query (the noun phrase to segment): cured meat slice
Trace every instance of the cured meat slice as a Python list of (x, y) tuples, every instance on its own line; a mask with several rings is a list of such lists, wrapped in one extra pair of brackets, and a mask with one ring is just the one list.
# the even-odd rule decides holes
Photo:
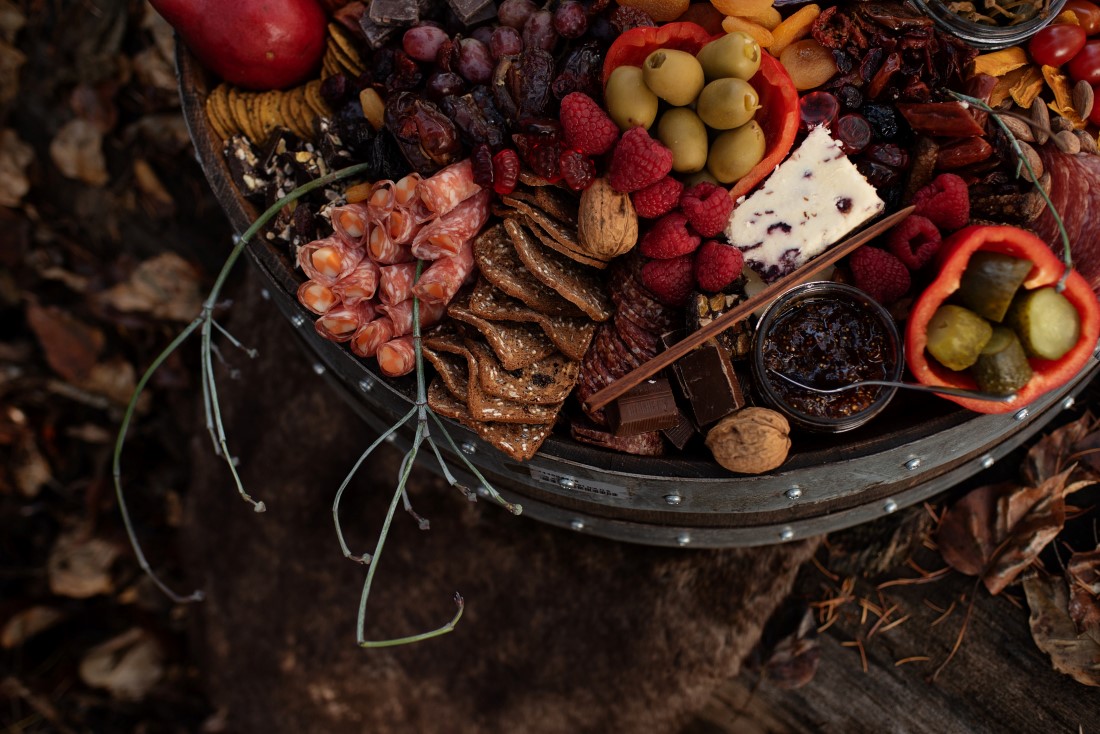
[(389, 235), (387, 227), (381, 224), (372, 228), (368, 236), (366, 250), (369, 258), (379, 265), (384, 265), (407, 262), (414, 260), (411, 250), (406, 246), (396, 243)]
[(350, 245), (361, 247), (365, 244), (371, 227), (370, 212), (369, 208), (364, 202), (335, 207), (331, 211), (331, 221), (335, 234)]
[(339, 302), (339, 299), (328, 286), (309, 280), (300, 285), (297, 292), (298, 301), (315, 315), (323, 315)]
[(367, 358), (375, 356), (379, 347), (394, 338), (394, 329), (392, 320), (387, 316), (381, 316), (360, 326), (350, 340), (350, 350), (359, 357)]
[(468, 158), (441, 169), (428, 178), (421, 181), (417, 187), (419, 197), (429, 212), (441, 216), (455, 208), (458, 204), (477, 193), (481, 188), (474, 180), (472, 160)]
[(374, 184), (366, 201), (371, 221), (378, 223), (384, 222), (394, 208), (396, 200), (394, 189), (394, 182), (390, 180), (381, 180)]
[(434, 218), (436, 215), (431, 212), (420, 198), (418, 194), (418, 188), (423, 178), (420, 174), (414, 171), (397, 181), (395, 185), (395, 207), (403, 210), (409, 213), (417, 224), (421, 224)]
[(413, 287), (413, 293), (425, 303), (444, 304), (449, 303), (461, 287), (475, 275), (475, 268), (472, 240), (467, 240), (455, 255), (438, 259), (426, 269)]
[(444, 256), (456, 254), (466, 242), (475, 236), (487, 222), (490, 212), (491, 190), (485, 189), (464, 201), (447, 214), (425, 225), (412, 240), (412, 251), (415, 257), (427, 260), (434, 260)]
[(297, 252), (298, 263), (309, 279), (330, 287), (357, 266), (364, 256), (364, 250), (345, 244), (339, 237), (332, 236), (314, 241), (300, 247)]
[(363, 259), (354, 269), (334, 284), (331, 289), (332, 293), (346, 305), (355, 305), (361, 301), (370, 300), (376, 293), (380, 277), (379, 267), (369, 259)]
[(412, 372), (416, 364), (416, 351), (413, 336), (403, 336), (392, 339), (379, 347), (376, 356), (377, 361), (380, 371), (385, 375), (391, 377), (398, 377)]
[(349, 341), (361, 326), (373, 320), (375, 313), (374, 306), (369, 302), (363, 301), (354, 306), (348, 306), (344, 305), (331, 309), (315, 322), (315, 329), (322, 336), (333, 341), (340, 342)]
[[(393, 305), (382, 305), (378, 307), (379, 311), (386, 314), (392, 322), (394, 336), (401, 336), (412, 333), (414, 304), (412, 298)], [(421, 301), (419, 305), (420, 324), (422, 329), (433, 326), (441, 321), (447, 310), (446, 304), (431, 304)]]
[(386, 219), (387, 233), (391, 241), (402, 246), (412, 242), (420, 227), (411, 212), (396, 206)]
[(577, 441), (625, 453), (646, 456), (661, 456), (664, 452), (664, 443), (660, 432), (652, 432), (620, 437), (590, 425), (586, 425), (578, 421), (571, 424), (571, 435)]
[(417, 266), (416, 262), (407, 262), (380, 267), (380, 280), (378, 288), (379, 299), (383, 305), (393, 305), (412, 298)]

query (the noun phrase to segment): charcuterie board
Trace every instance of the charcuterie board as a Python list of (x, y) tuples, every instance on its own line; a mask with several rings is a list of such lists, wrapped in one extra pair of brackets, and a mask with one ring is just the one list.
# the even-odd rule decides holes
[[(737, 475), (723, 469), (704, 452), (651, 456), (628, 455), (579, 443), (561, 432), (552, 434), (529, 461), (517, 461), (498, 451), (457, 422), (449, 424), (458, 446), (507, 498), (522, 501), (526, 515), (574, 530), (631, 542), (666, 546), (711, 547), (765, 544), (818, 534), (864, 522), (928, 498), (999, 460), (1073, 402), (1073, 397), (1100, 369), (1100, 361), (1094, 356), (1079, 374), (1063, 386), (1007, 413), (980, 416), (947, 402), (899, 393), (874, 424), (848, 433), (801, 435), (787, 460), (778, 469), (758, 475)], [(383, 378), (374, 362), (358, 358), (345, 347), (319, 336), (313, 325), (314, 317), (296, 298), (303, 277), (284, 247), (259, 238), (248, 253), (264, 284), (264, 294), (284, 314), (321, 375), (331, 378), (335, 392), (358, 409), (371, 429), (382, 431), (408, 410), (413, 392), (410, 378)], [(212, 130), (206, 102), (215, 82), (181, 42), (177, 58), (184, 111), (199, 159), (209, 182), (233, 227), (242, 233), (259, 214), (234, 181), (224, 155), (221, 137)]]

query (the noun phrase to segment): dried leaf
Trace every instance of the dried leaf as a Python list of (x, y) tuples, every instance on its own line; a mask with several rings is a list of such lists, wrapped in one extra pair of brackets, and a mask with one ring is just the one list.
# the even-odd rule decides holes
[(156, 318), (190, 322), (199, 312), (203, 303), (197, 271), (187, 261), (173, 253), (164, 253), (140, 264), (126, 282), (118, 284), (101, 295), (103, 303), (119, 311), (146, 313)]
[[(1081, 442), (1096, 431), (1097, 421), (1087, 413), (1080, 418), (1045, 435), (1030, 448), (1020, 468), (1024, 482), (1034, 486), (1041, 483), (1050, 477), (1065, 470), (1088, 447)], [(1093, 441), (1100, 442), (1100, 435), (1096, 435)], [(1081, 472), (1088, 472), (1087, 467)]]
[(0, 206), (17, 207), (31, 187), (26, 172), (34, 158), (34, 151), (32, 147), (20, 139), (16, 131), (6, 128), (0, 131)]
[(79, 676), (89, 686), (106, 689), (117, 699), (134, 701), (142, 699), (164, 676), (163, 652), (159, 643), (147, 632), (139, 628), (132, 629), (88, 651), (80, 662)]
[(1023, 585), (1031, 613), (1029, 621), (1033, 639), (1040, 650), (1049, 655), (1056, 670), (1070, 676), (1084, 685), (1100, 686), (1100, 641), (1094, 632), (1078, 634), (1068, 610), (1068, 596), (1064, 580), (1060, 578), (1045, 578), (1037, 575), (1024, 580)]
[(152, 217), (157, 218), (169, 217), (174, 213), (175, 207), (174, 199), (164, 186), (150, 164), (143, 159), (134, 159), (133, 170), (138, 190), (143, 194), (143, 202)]
[(26, 431), (21, 436), (13, 453), (11, 470), (13, 479), (17, 488), (22, 496), (29, 499), (38, 496), (41, 489), (53, 480), (51, 467), (39, 449), (32, 432)]
[(4, 40), (0, 40), (0, 107), (7, 105), (16, 99), (20, 88), (19, 80), (21, 68), (26, 63), (26, 56), (12, 44)]
[(1066, 567), (1066, 575), (1069, 586), (1069, 597), (1068, 611), (1078, 632), (1090, 632), (1095, 636), (1100, 636), (1100, 547), (1090, 552), (1077, 552), (1072, 555)]
[(51, 158), (64, 176), (79, 180), (92, 186), (102, 186), (110, 180), (102, 147), (102, 133), (95, 125), (81, 118), (74, 118), (64, 125), (51, 142), (50, 147)]
[(7, 649), (12, 649), (19, 646), (32, 637), (52, 627), (65, 617), (64, 613), (57, 609), (42, 605), (36, 605), (23, 610), (11, 616), (0, 630), (0, 647)]
[[(137, 375), (134, 366), (119, 355), (104, 362), (95, 364), (85, 378), (76, 383), (77, 387), (87, 392), (104, 397), (116, 405), (126, 405), (131, 398), (136, 386)], [(138, 403), (138, 411), (144, 411), (149, 404), (144, 393)]]
[(1012, 71), (1028, 65), (1030, 61), (1025, 50), (1019, 46), (1013, 46), (1008, 48), (976, 56), (970, 70), (970, 76), (975, 76), (981, 74), (986, 74), (997, 77), (1001, 77)]
[(1032, 103), (1042, 91), (1044, 86), (1044, 78), (1038, 66), (1028, 66), (1027, 71), (1011, 90), (1011, 95), (1015, 103), (1023, 109), (1030, 109)]
[(1048, 103), (1048, 107), (1057, 114), (1071, 121), (1076, 128), (1084, 128), (1086, 124), (1074, 107), (1072, 95), (1072, 87), (1068, 77), (1060, 71), (1058, 67), (1043, 65), (1040, 70), (1048, 86), (1054, 94), (1054, 101)]
[(105, 338), (102, 332), (79, 321), (68, 312), (56, 307), (42, 307), (32, 303), (26, 308), (27, 320), (45, 354), (47, 362), (56, 373), (67, 380), (74, 382), (84, 379), (89, 375), (105, 345)]
[(762, 671), (764, 677), (776, 687), (789, 690), (797, 689), (809, 683), (813, 678), (818, 667), (821, 651), (812, 608), (806, 606), (802, 613), (801, 617), (797, 617), (797, 626), (787, 632), (774, 646), (763, 664)]
[(1011, 96), (1013, 90), (1027, 74), (1029, 67), (1024, 66), (1008, 72), (998, 78), (996, 84), (991, 92), (988, 104), (992, 107), (998, 107), (1003, 101)]
[(79, 533), (70, 531), (59, 536), (52, 549), (47, 564), (48, 577), (51, 591), (55, 594), (73, 598), (86, 598), (110, 592), (114, 589), (110, 569), (120, 553), (119, 546), (97, 538), (81, 538)]

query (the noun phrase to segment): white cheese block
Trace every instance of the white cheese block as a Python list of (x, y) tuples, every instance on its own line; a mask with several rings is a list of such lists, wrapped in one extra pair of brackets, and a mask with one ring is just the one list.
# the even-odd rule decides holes
[(831, 137), (826, 127), (818, 126), (811, 130), (800, 147), (770, 175), (761, 189), (739, 202), (732, 213), (726, 232), (729, 242), (744, 252), (746, 263), (770, 283), (796, 269), (840, 240), (843, 236), (882, 211), (885, 206), (876, 191), (843, 152), (840, 143)]

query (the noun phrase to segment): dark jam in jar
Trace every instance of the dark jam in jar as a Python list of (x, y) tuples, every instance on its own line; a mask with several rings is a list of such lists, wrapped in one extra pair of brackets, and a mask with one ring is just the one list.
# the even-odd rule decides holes
[[(811, 298), (797, 303), (776, 317), (763, 344), (764, 366), (812, 386), (829, 389), (868, 379), (889, 379), (895, 358), (888, 335), (881, 321), (860, 304), (841, 299)], [(770, 375), (769, 383), (773, 392), (796, 412), (827, 419), (841, 419), (860, 413), (872, 405), (885, 388), (874, 386), (861, 387), (831, 395), (813, 393)]]

